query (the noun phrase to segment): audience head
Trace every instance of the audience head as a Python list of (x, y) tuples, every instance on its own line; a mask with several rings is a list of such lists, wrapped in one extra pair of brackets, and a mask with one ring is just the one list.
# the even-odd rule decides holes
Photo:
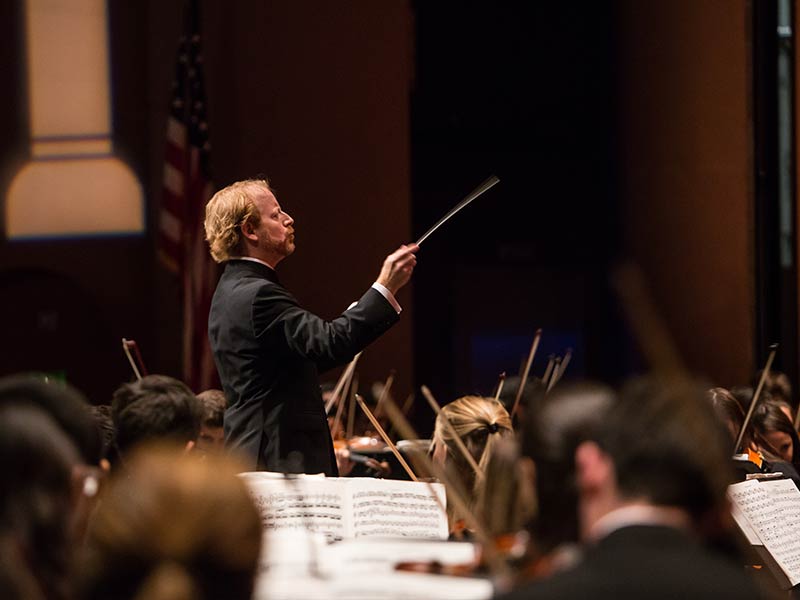
[(33, 403), (0, 406), (0, 461), (3, 465), (3, 475), (0, 480), (0, 589), (5, 598), (36, 598), (59, 599), (71, 597), (70, 589), (72, 549), (77, 542), (74, 519), (77, 493), (73, 472), (81, 461), (78, 450), (52, 417)]
[(208, 455), (203, 458), (171, 448), (143, 447), (134, 452), (124, 473), (113, 478), (98, 508), (89, 531), (82, 569), (84, 598), (89, 599), (117, 598), (121, 599), (178, 600), (249, 599), (252, 594), (262, 535), (261, 519), (242, 480), (236, 477), (237, 466), (221, 455)]
[(800, 443), (793, 425), (785, 413), (780, 404), (771, 400), (764, 400), (759, 402), (754, 411), (751, 420), (756, 444), (769, 460), (780, 460), (791, 463), (798, 463), (798, 453), (800, 453)]
[(144, 442), (156, 440), (167, 441), (187, 447), (192, 447), (198, 438), (202, 419), (202, 407), (197, 398), (185, 384), (173, 378), (161, 375), (150, 375), (138, 381), (122, 385), (114, 394), (111, 411), (116, 429), (116, 437), (117, 449), (123, 458), (134, 446)]
[(585, 528), (590, 528), (597, 519), (614, 508), (632, 504), (643, 504), (675, 510), (697, 526), (718, 522), (720, 510), (726, 507), (725, 494), (730, 479), (730, 446), (729, 437), (699, 387), (690, 382), (649, 377), (633, 381), (623, 389), (619, 402), (608, 411), (599, 428), (594, 440), (582, 443), (575, 454)]
[(533, 537), (540, 551), (547, 552), (564, 543), (576, 543), (579, 539), (578, 504), (578, 490), (575, 477), (575, 453), (578, 446), (583, 442), (594, 437), (606, 414), (616, 401), (616, 395), (612, 389), (602, 384), (588, 383), (561, 384), (545, 396), (542, 392), (529, 412), (522, 438), (522, 454), (534, 462), (536, 498), (538, 511), (531, 525)]
[(223, 391), (216, 389), (210, 389), (196, 395), (202, 406), (203, 414), (200, 431), (197, 441), (197, 449), (206, 452), (213, 452), (222, 450), (224, 446), (224, 413), (227, 407), (227, 400)]

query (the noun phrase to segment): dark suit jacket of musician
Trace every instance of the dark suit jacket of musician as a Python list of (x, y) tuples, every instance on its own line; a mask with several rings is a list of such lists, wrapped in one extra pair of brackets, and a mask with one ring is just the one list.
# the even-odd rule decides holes
[(505, 600), (572, 599), (708, 600), (718, 598), (728, 600), (748, 600), (764, 597), (745, 573), (742, 565), (735, 564), (705, 549), (683, 532), (670, 527), (635, 525), (617, 529), (588, 549), (582, 560), (574, 567), (556, 574), (552, 577), (520, 588), (501, 598)]
[[(326, 321), (301, 308), (293, 296), (279, 284), (275, 271), (259, 262), (233, 259), (227, 263), (213, 297), (209, 318), (209, 338), (214, 358), (229, 404), (224, 420), (226, 446), (242, 455), (252, 470), (338, 474), (318, 379), (318, 373), (347, 362), (357, 353), (391, 327), (400, 318), (394, 308), (378, 291), (370, 288), (356, 305), (332, 321)], [(302, 454), (302, 465), (294, 459), (287, 460), (293, 452)]]

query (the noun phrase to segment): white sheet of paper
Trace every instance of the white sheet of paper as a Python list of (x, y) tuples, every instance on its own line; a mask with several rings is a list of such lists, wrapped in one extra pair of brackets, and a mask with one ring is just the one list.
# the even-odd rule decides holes
[(446, 505), (444, 486), (440, 484), (427, 485), (423, 483), (391, 480), (381, 480), (379, 486), (374, 485), (377, 480), (365, 479), (352, 479), (349, 485), (352, 491), (353, 529), (355, 537), (402, 537), (440, 539), (447, 539), (448, 533), (447, 520), (436, 500), (437, 495), (443, 507)]
[(800, 494), (792, 482), (786, 480), (762, 482), (751, 480), (729, 486), (728, 493), (732, 501), (746, 518), (766, 548), (784, 571), (793, 586), (800, 583), (800, 525), (795, 516), (800, 507)]
[(271, 532), (291, 530), (310, 531), (323, 534), (331, 540), (343, 539), (349, 535), (346, 526), (347, 503), (344, 488), (325, 478), (282, 479), (246, 477), (245, 480), (257, 507), (262, 516), (265, 532), (269, 536)]

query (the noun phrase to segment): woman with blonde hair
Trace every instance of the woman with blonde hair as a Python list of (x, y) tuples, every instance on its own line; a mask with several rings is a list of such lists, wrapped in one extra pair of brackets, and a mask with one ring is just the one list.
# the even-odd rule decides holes
[[(450, 475), (470, 500), (471, 508), (478, 508), (486, 491), (484, 485), (494, 456), (504, 440), (513, 436), (513, 431), (511, 419), (507, 411), (501, 403), (495, 399), (477, 396), (464, 396), (444, 406), (436, 420), (431, 451), (435, 461), (445, 465)], [(455, 435), (461, 440), (483, 476), (477, 476), (476, 472), (455, 441)], [(455, 516), (449, 507), (448, 511), (452, 529), (462, 515)], [(445, 419), (449, 422), (450, 428), (446, 424)]]
[(262, 537), (262, 522), (243, 481), (234, 474), (240, 470), (225, 457), (210, 454), (202, 457), (164, 448), (145, 448), (134, 455), (127, 470), (114, 478), (103, 496), (90, 526), (81, 572), (83, 597), (89, 599), (113, 598), (118, 599), (178, 600), (247, 599), (252, 596)]

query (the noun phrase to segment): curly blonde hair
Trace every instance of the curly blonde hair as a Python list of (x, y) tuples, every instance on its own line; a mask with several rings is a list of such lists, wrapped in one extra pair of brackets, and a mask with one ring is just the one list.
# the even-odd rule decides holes
[(219, 264), (242, 252), (242, 243), (241, 226), (247, 223), (257, 224), (260, 220), (261, 216), (258, 208), (253, 201), (251, 191), (255, 188), (261, 188), (270, 191), (269, 182), (265, 179), (249, 179), (234, 183), (218, 191), (209, 201), (206, 206), (204, 223), (206, 240), (209, 244), (212, 258)]

